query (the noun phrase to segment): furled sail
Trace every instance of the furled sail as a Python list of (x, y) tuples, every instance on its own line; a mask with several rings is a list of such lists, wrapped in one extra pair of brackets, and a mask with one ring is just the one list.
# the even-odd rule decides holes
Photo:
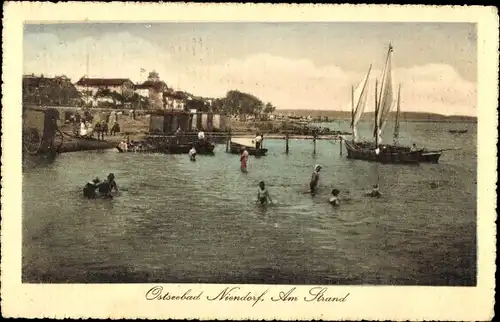
[(391, 63), (391, 59), (393, 48), (390, 43), (389, 47), (385, 66), (383, 71), (381, 84), (380, 95), (378, 102), (379, 112), (377, 117), (378, 131), (377, 135), (379, 144), (381, 142), (381, 138), (382, 130), (384, 126), (389, 112), (393, 103), (392, 73)]
[(352, 96), (351, 103), (350, 101), (353, 111), (351, 125), (353, 133), (353, 140), (357, 142), (357, 125), (363, 114), (366, 106), (367, 97), (369, 80), (369, 76), (371, 71), (372, 66), (371, 64), (367, 73), (354, 92)]

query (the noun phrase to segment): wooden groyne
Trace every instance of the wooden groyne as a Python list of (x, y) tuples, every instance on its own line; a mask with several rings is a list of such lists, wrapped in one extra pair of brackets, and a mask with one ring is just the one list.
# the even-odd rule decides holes
[(119, 140), (118, 138), (111, 140), (98, 140), (94, 138), (79, 138), (66, 135), (65, 134), (63, 143), (57, 152), (61, 153), (74, 152), (80, 151), (101, 150), (116, 148)]

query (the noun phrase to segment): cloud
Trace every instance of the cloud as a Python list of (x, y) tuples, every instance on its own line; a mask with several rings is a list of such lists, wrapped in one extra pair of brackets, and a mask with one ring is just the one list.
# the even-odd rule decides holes
[[(146, 78), (140, 72), (141, 68), (158, 71), (162, 79), (172, 86), (184, 89), (197, 95), (217, 97), (224, 96), (228, 90), (235, 89), (251, 93), (265, 101), (269, 101), (281, 109), (315, 109), (350, 110), (351, 86), (357, 86), (365, 74), (350, 71), (334, 65), (318, 66), (306, 58), (294, 59), (263, 53), (255, 54), (239, 59), (231, 58), (222, 63), (207, 65), (201, 61), (195, 62), (180, 58), (174, 59), (173, 44), (164, 48), (143, 38), (134, 36), (127, 32), (104, 34), (98, 37), (77, 38), (73, 41), (67, 42), (61, 41), (56, 35), (39, 33), (24, 35), (24, 69), (26, 73), (53, 75), (65, 74), (75, 81), (86, 73), (86, 58), (89, 53), (89, 73), (91, 77), (125, 77), (137, 82)], [(422, 111), (446, 114), (457, 114), (476, 115), (476, 84), (465, 80), (452, 66), (444, 64), (429, 64), (407, 68), (394, 68), (393, 73), (394, 87), (396, 92), (398, 83), (402, 85), (402, 111)], [(374, 102), (374, 87), (375, 77), (380, 78), (382, 62), (374, 62), (370, 80), (370, 90), (367, 102), (367, 111), (373, 110)]]
[(170, 55), (154, 44), (142, 38), (134, 36), (127, 32), (105, 34), (98, 37), (91, 37), (79, 38), (74, 41), (68, 42), (60, 41), (57, 36), (50, 34), (29, 34), (24, 37), (24, 72), (38, 74), (43, 73), (52, 75), (64, 74), (76, 80), (87, 73), (87, 55), (88, 53), (89, 64), (88, 68), (90, 77), (121, 77), (139, 80), (143, 78), (140, 74), (140, 68), (151, 70), (155, 69), (160, 72), (172, 71), (172, 63)]
[[(265, 101), (272, 101), (278, 108), (289, 109), (317, 109), (350, 110), (351, 86), (357, 86), (365, 74), (346, 71), (337, 66), (315, 66), (313, 62), (306, 59), (295, 60), (262, 53), (239, 60), (230, 58), (226, 63), (214, 65), (182, 75), (182, 86), (203, 95), (222, 96), (228, 89), (237, 89), (250, 92)], [(465, 80), (451, 66), (443, 64), (430, 64), (428, 65), (393, 69), (393, 79), (394, 93), (396, 93), (398, 84), (402, 84), (401, 97), (402, 111), (421, 111), (445, 114), (455, 114), (476, 115), (476, 96), (477, 98), (476, 84)], [(374, 96), (375, 78), (381, 79), (381, 70), (372, 67), (366, 111), (374, 110)]]

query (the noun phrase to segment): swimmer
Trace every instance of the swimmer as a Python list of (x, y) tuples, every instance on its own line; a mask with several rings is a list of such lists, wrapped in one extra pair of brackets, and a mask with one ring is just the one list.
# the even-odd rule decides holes
[(337, 189), (333, 189), (331, 193), (332, 195), (333, 196), (329, 199), (329, 203), (334, 206), (339, 206), (340, 204), (338, 197), (340, 193), (341, 192)]
[(96, 177), (96, 178), (86, 184), (83, 189), (83, 193), (84, 197), (86, 197), (90, 199), (96, 198), (96, 190), (100, 182), (99, 178)]
[(268, 199), (272, 205), (273, 202), (271, 198), (270, 199), (269, 193), (265, 186), (265, 183), (262, 181), (260, 181), (258, 190), (257, 199), (256, 203), (265, 204), (267, 204)]
[(377, 198), (381, 196), (381, 193), (379, 192), (379, 188), (378, 184), (374, 185), (373, 186), (372, 191), (366, 194), (367, 196), (372, 197), (377, 197)]

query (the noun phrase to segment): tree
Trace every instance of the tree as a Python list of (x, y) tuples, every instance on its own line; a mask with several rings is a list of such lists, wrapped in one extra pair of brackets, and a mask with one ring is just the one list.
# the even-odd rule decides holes
[(150, 72), (149, 73), (147, 80), (150, 81), (155, 82), (159, 82), (160, 80), (160, 78), (159, 73), (154, 70)]
[(263, 113), (268, 114), (272, 114), (275, 110), (276, 109), (275, 106), (273, 106), (269, 101), (265, 106), (263, 110)]
[(113, 102), (113, 104), (116, 108), (118, 105), (122, 105), (124, 104), (126, 100), (125, 100), (124, 96), (114, 91), (110, 91), (110, 89), (106, 88), (99, 88), (94, 97), (97, 99), (100, 98), (110, 98)]

